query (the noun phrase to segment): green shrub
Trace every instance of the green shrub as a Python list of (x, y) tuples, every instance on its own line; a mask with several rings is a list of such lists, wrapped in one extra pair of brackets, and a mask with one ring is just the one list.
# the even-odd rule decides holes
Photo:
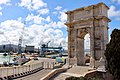
[(95, 78), (93, 78), (87, 77), (89, 78), (85, 77), (74, 77), (72, 76), (65, 79), (66, 80), (99, 80)]

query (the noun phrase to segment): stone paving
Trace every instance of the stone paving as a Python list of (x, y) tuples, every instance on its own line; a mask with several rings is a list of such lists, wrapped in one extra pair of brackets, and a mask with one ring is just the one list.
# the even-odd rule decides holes
[(88, 72), (89, 68), (89, 66), (76, 66), (72, 68), (63, 73), (58, 74), (51, 79), (52, 80), (64, 80), (68, 77), (70, 76), (74, 76), (78, 77), (83, 76)]

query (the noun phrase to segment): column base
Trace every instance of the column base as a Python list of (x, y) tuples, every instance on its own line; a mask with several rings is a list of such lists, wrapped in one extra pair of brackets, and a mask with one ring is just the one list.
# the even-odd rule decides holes
[(105, 72), (105, 60), (102, 56), (99, 61), (94, 60), (91, 56), (90, 61), (90, 68), (93, 69), (97, 69), (102, 71)]
[(102, 56), (99, 61), (99, 66), (97, 70), (99, 71), (106, 72), (105, 64), (105, 60)]
[(105, 66), (105, 60), (102, 56), (99, 61), (101, 63), (98, 65), (102, 66)]
[(90, 59), (90, 66), (89, 64), (90, 68), (95, 68), (95, 60), (92, 56)]
[(77, 65), (77, 58), (66, 58), (66, 64), (69, 65)]

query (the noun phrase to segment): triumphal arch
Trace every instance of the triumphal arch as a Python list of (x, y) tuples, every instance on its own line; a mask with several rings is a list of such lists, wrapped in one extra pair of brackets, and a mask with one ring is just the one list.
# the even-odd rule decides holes
[(108, 22), (110, 22), (110, 19), (108, 17), (108, 9), (110, 8), (103, 3), (100, 3), (93, 5), (76, 9), (71, 11), (66, 12), (67, 16), (67, 22), (64, 24), (67, 25), (68, 37), (68, 55), (67, 64), (72, 65), (76, 64), (77, 65), (85, 65), (84, 50), (84, 37), (88, 32), (90, 36), (90, 54), (91, 56), (90, 61), (92, 66), (96, 66), (97, 65), (96, 61), (97, 63), (98, 61), (98, 65), (101, 58), (103, 59), (104, 57), (104, 53), (106, 46), (106, 45), (108, 41)]

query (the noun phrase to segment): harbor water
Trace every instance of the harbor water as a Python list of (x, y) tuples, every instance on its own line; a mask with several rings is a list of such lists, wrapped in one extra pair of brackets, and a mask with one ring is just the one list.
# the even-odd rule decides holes
[(0, 64), (4, 64), (2, 63), (5, 62), (13, 63), (13, 59), (14, 57), (10, 55), (4, 56), (2, 55), (5, 53), (0, 53)]

